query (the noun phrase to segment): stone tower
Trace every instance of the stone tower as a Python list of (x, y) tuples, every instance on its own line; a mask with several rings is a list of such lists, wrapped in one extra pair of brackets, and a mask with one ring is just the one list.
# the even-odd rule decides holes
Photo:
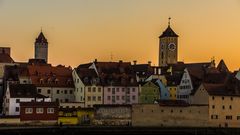
[(48, 60), (48, 44), (47, 40), (42, 32), (42, 30), (39, 35), (36, 39), (35, 44), (35, 59), (44, 59), (46, 62), (47, 64)]
[(170, 24), (170, 19), (172, 18), (169, 18), (168, 26), (166, 30), (163, 32), (161, 36), (159, 36), (160, 41), (159, 44), (159, 66), (164, 67), (162, 66), (167, 66), (169, 64), (173, 64), (177, 63), (178, 59), (178, 35), (171, 29)]

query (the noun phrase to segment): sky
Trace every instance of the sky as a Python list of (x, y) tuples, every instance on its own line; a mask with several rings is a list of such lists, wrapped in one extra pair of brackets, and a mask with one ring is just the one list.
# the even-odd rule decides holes
[(60, 64), (75, 67), (80, 64), (84, 63), (91, 62), (95, 59), (99, 61), (132, 61), (136, 60), (140, 63), (146, 63), (151, 60), (153, 65), (158, 65), (158, 61), (159, 35), (166, 29), (168, 21), (168, 17), (171, 17), (171, 28), (179, 35), (178, 52), (178, 60), (186, 62), (208, 62), (214, 57), (217, 63), (223, 58), (231, 70), (238, 70), (240, 66), (240, 0), (0, 0), (0, 46), (5, 47), (11, 47), (11, 56), (16, 61), (22, 62), (34, 57), (34, 45), (35, 39), (41, 30), (41, 28), (49, 43), (49, 63), (56, 65)]

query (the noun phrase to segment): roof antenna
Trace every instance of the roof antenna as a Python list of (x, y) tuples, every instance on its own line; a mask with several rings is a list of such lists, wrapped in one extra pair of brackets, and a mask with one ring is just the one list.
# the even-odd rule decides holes
[(169, 17), (168, 20), (168, 26), (170, 26), (171, 17)]

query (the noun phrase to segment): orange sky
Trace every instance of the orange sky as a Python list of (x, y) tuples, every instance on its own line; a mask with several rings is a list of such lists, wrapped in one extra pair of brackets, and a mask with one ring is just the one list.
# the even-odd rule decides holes
[(42, 27), (43, 31), (49, 42), (49, 62), (55, 65), (58, 64), (70, 65), (74, 67), (80, 64), (92, 61), (96, 58), (103, 61), (111, 61), (111, 53), (113, 56), (113, 61), (123, 60), (130, 61), (136, 60), (140, 63), (146, 63), (150, 60), (157, 66), (158, 60), (158, 47), (159, 41), (158, 37), (167, 26), (167, 17), (172, 16), (172, 28), (179, 36), (179, 61), (190, 62), (199, 62), (210, 61), (213, 56), (218, 61), (223, 58), (231, 70), (239, 69), (240, 57), (239, 59), (240, 43), (240, 0), (176, 0), (42, 0), (38, 1), (28, 0), (0, 0), (0, 46), (12, 47), (12, 56), (15, 61), (26, 61), (34, 56), (34, 42)]

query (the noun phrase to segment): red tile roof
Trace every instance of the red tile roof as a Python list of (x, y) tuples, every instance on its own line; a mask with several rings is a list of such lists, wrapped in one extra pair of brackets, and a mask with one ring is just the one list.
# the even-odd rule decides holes
[(38, 87), (74, 87), (72, 77), (72, 69), (68, 67), (62, 66), (61, 65), (54, 67), (56, 66), (46, 65), (28, 65), (29, 74), (33, 84), (34, 84)]

